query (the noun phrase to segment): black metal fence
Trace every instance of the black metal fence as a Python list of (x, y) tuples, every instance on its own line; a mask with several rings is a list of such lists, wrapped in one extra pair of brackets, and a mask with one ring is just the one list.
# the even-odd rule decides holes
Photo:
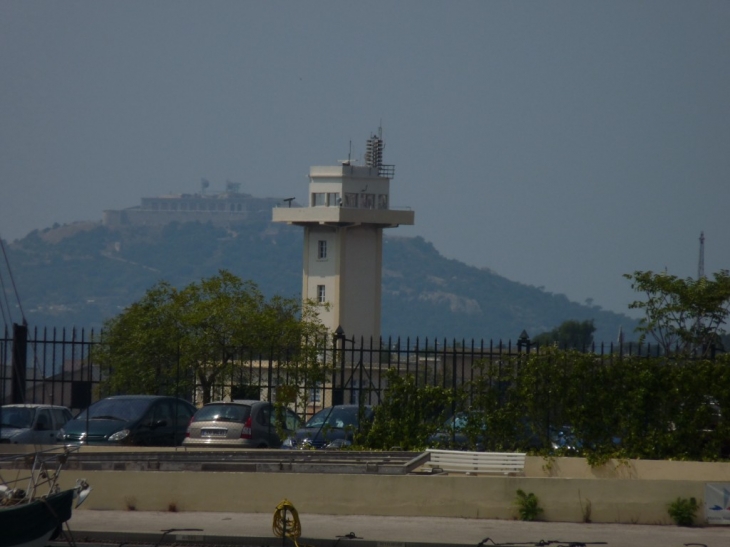
[[(412, 374), (417, 382), (456, 388), (475, 379), (484, 369), (484, 364), (503, 362), (505, 358), (541, 351), (524, 336), (516, 342), (470, 341), (415, 339), (355, 340), (336, 335), (331, 339), (322, 341), (319, 358), (328, 375), (315, 382), (306, 380), (298, 386), (297, 407), (305, 417), (321, 408), (333, 404), (378, 404), (387, 388), (386, 373), (393, 368), (400, 374)], [(29, 329), (15, 324), (11, 333), (7, 327), (0, 341), (0, 404), (39, 403), (65, 406), (77, 411), (106, 396), (113, 395), (106, 382), (114, 372), (94, 362), (94, 346), (100, 343), (98, 333), (81, 329)], [(210, 388), (209, 399), (255, 399), (274, 400), (283, 395), (282, 386), (289, 384), (286, 377), (292, 370), (282, 365), (286, 358), (269, 357), (248, 357), (237, 365), (237, 369)], [(622, 355), (653, 355), (657, 348), (633, 343), (620, 346), (615, 344), (595, 346), (583, 350), (594, 354), (602, 361), (610, 361)], [(179, 395), (200, 405), (204, 398), (200, 386), (196, 384)]]

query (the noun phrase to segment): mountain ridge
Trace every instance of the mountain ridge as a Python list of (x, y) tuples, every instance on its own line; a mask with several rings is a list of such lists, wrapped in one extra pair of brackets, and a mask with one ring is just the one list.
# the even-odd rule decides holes
[[(101, 328), (104, 320), (117, 314), (140, 297), (156, 282), (165, 280), (176, 286), (183, 286), (226, 269), (243, 279), (253, 280), (266, 296), (301, 297), (301, 257), (303, 236), (300, 228), (269, 222), (254, 221), (222, 228), (196, 222), (180, 223), (173, 222), (163, 226), (110, 229), (97, 222), (78, 222), (34, 231), (6, 246), (29, 324), (41, 328)], [(638, 321), (625, 315), (572, 302), (565, 296), (509, 280), (485, 268), (477, 268), (443, 256), (424, 238), (385, 235), (383, 248), (382, 338), (445, 340), (515, 340), (523, 330), (533, 336), (549, 330), (568, 320), (595, 320), (595, 342), (615, 342), (620, 328), (630, 336)]]

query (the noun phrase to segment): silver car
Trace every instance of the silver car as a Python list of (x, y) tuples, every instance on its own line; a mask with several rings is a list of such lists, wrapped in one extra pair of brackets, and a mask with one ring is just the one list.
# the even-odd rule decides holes
[(71, 411), (63, 406), (39, 404), (14, 404), (0, 406), (0, 443), (13, 444), (55, 444), (57, 432), (73, 417)]
[(282, 438), (286, 438), (302, 425), (302, 419), (288, 408), (275, 407), (271, 402), (247, 400), (235, 400), (231, 402), (215, 402), (206, 404), (196, 412), (189, 424), (183, 446), (246, 448), (279, 448), (282, 443)]

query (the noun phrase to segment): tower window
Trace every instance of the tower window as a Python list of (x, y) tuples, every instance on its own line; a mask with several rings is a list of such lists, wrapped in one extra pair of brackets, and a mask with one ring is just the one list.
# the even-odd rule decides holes
[(375, 194), (360, 194), (359, 207), (367, 209), (375, 209)]
[(345, 193), (344, 198), (344, 207), (352, 208), (356, 208), (358, 205), (358, 193)]
[(320, 303), (324, 303), (326, 302), (326, 298), (325, 285), (317, 285), (317, 301)]
[(318, 243), (318, 253), (317, 258), (321, 260), (327, 258), (327, 241), (325, 240), (319, 240)]

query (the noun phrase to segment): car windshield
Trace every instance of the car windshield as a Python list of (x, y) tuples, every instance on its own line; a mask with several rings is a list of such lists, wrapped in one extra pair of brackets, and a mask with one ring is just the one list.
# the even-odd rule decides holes
[(230, 404), (209, 404), (198, 410), (193, 418), (193, 422), (204, 421), (243, 422), (250, 416), (251, 407), (246, 405)]
[(35, 411), (33, 408), (20, 408), (7, 407), (0, 409), (0, 425), (4, 427), (19, 428), (30, 428), (33, 422)]
[(105, 399), (97, 402), (81, 413), (76, 419), (81, 420), (109, 419), (128, 422), (137, 420), (144, 414), (151, 404), (151, 400), (147, 399), (138, 399), (121, 398), (117, 399)]
[(358, 427), (358, 407), (348, 407), (344, 408), (338, 407), (330, 407), (322, 410), (311, 417), (307, 422), (305, 428), (319, 428), (323, 427), (342, 428), (349, 426)]

